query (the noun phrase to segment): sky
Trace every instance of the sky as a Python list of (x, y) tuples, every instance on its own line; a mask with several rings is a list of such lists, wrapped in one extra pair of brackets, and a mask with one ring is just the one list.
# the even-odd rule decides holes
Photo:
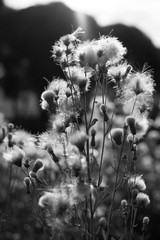
[[(152, 41), (155, 46), (160, 47), (160, 0), (59, 0), (64, 3), (73, 10), (85, 13), (95, 18), (95, 19), (99, 25), (103, 26), (118, 23), (122, 23), (130, 26), (134, 26), (138, 28), (146, 34)], [(6, 5), (15, 9), (23, 9), (27, 7), (32, 6), (36, 4), (46, 4), (57, 0), (3, 0)]]

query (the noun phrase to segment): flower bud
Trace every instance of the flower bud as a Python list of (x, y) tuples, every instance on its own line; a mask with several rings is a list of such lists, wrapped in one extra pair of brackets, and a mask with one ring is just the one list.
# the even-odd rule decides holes
[(13, 146), (12, 137), (13, 136), (12, 133), (8, 133), (8, 146), (11, 147)]
[(112, 138), (117, 145), (121, 145), (123, 136), (123, 129), (121, 128), (115, 128), (110, 130), (112, 131), (110, 133)]
[(104, 121), (108, 122), (109, 118), (107, 112), (107, 106), (105, 104), (101, 104), (100, 109), (100, 110), (102, 113), (104, 117)]
[(36, 173), (38, 170), (44, 167), (43, 161), (41, 159), (37, 159), (35, 162), (35, 164), (32, 171)]
[(36, 182), (41, 184), (42, 183), (38, 177), (35, 172), (31, 171), (29, 173), (30, 178), (34, 179), (35, 181), (36, 179)]
[(23, 181), (24, 185), (25, 183), (26, 189), (26, 193), (29, 194), (30, 194), (30, 188), (31, 182), (29, 177), (25, 177)]
[(10, 123), (8, 125), (8, 132), (12, 132), (12, 131), (14, 128), (14, 124)]
[(95, 141), (96, 130), (93, 128), (92, 127), (91, 134), (91, 146), (94, 147), (95, 147), (96, 144)]
[(126, 209), (128, 205), (128, 203), (126, 199), (124, 199), (121, 201), (121, 205), (123, 209)]
[(24, 160), (24, 166), (27, 168), (31, 167), (30, 166), (30, 162), (29, 164), (30, 160), (28, 158)]
[(143, 218), (143, 223), (144, 225), (148, 225), (148, 224), (150, 220), (147, 216)]
[(48, 145), (47, 150), (49, 154), (50, 154), (52, 158), (55, 163), (59, 162), (59, 160), (57, 156), (55, 154), (53, 150), (51, 145)]
[(147, 227), (149, 223), (149, 221), (150, 221), (148, 217), (147, 216), (143, 218), (143, 223), (142, 232), (146, 232), (147, 231)]
[(106, 230), (107, 226), (107, 222), (105, 217), (101, 217), (99, 220), (99, 224), (102, 228)]
[(135, 135), (136, 135), (136, 122), (134, 117), (129, 116), (126, 118), (126, 122), (128, 125), (132, 134)]

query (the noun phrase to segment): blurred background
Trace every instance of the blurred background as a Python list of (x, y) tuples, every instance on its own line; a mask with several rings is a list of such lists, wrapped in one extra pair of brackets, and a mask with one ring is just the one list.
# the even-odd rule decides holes
[[(96, 1), (90, 0), (83, 0), (79, 1), (69, 0), (58, 1), (50, 0), (0, 0), (0, 111), (8, 121), (33, 133), (42, 132), (46, 130), (48, 115), (40, 109), (40, 97), (42, 92), (47, 85), (47, 81), (51, 81), (54, 76), (62, 76), (61, 70), (56, 66), (51, 57), (51, 52), (52, 46), (62, 35), (70, 33), (80, 25), (85, 31), (85, 38), (90, 40), (101, 35), (109, 35), (116, 36), (128, 48), (127, 59), (136, 69), (141, 69), (146, 62), (154, 71), (154, 78), (156, 82), (156, 94), (157, 102), (159, 102), (160, 78), (160, 0), (100, 0)], [(160, 233), (159, 225), (160, 221), (160, 176), (160, 167), (159, 163), (160, 157), (160, 140), (159, 133), (160, 129), (159, 106), (152, 112), (153, 125), (151, 130), (156, 132), (148, 137), (145, 143), (149, 152), (147, 156), (149, 156), (145, 163), (147, 180), (151, 190), (155, 185), (155, 193), (153, 194), (153, 203), (150, 209), (150, 213), (152, 220), (150, 227), (151, 239), (160, 239)], [(153, 135), (155, 142), (152, 142)], [(152, 165), (156, 163), (154, 169)]]

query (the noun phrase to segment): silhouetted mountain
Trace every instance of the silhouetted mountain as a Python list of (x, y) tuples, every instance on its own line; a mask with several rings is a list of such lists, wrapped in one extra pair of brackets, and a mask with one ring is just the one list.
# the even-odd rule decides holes
[(47, 84), (44, 77), (50, 81), (53, 75), (58, 76), (62, 76), (61, 70), (55, 64), (51, 58), (51, 52), (52, 46), (56, 40), (63, 35), (71, 32), (79, 26), (82, 26), (86, 32), (85, 37), (87, 39), (91, 39), (99, 37), (99, 34), (109, 35), (110, 34), (119, 38), (128, 49), (127, 60), (137, 68), (142, 69), (144, 63), (148, 63), (154, 70), (155, 74), (155, 78), (158, 88), (160, 88), (159, 80), (160, 76), (160, 50), (155, 47), (147, 36), (139, 30), (133, 27), (128, 27), (120, 24), (103, 27), (99, 27), (95, 21), (90, 17), (83, 14), (74, 12), (61, 3), (54, 3), (44, 6), (37, 6), (19, 11), (12, 10), (7, 8), (0, 9), (0, 62), (4, 69), (4, 71), (0, 71), (0, 84), (3, 88), (6, 96), (13, 98), (18, 98), (20, 91), (31, 90), (37, 93), (39, 98), (42, 91)]

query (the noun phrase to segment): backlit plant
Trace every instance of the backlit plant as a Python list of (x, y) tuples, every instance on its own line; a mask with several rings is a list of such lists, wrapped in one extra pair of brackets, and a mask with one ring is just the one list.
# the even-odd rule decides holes
[[(63, 71), (64, 78), (54, 77), (41, 96), (41, 108), (49, 112), (50, 126), (46, 132), (33, 136), (22, 130), (16, 130), (12, 124), (1, 127), (1, 146), (3, 146), (3, 154), (4, 164), (10, 168), (9, 194), (11, 194), (15, 183), (12, 179), (14, 167), (18, 173), (22, 172), (24, 186), (32, 204), (34, 216), (46, 233), (46, 238), (59, 240), (63, 239), (90, 240), (112, 240), (117, 239), (122, 240), (145, 239), (149, 218), (144, 215), (139, 217), (139, 213), (150, 204), (150, 199), (147, 194), (146, 185), (142, 173), (137, 171), (136, 165), (140, 154), (138, 147), (149, 128), (148, 116), (153, 104), (154, 82), (152, 72), (145, 67), (140, 71), (135, 71), (125, 58), (127, 50), (117, 38), (109, 36), (101, 36), (98, 40), (86, 41), (81, 41), (81, 37), (84, 32), (80, 27), (75, 32), (62, 37), (53, 45), (52, 54), (53, 59)], [(0, 227), (5, 231), (5, 225), (3, 220)], [(4, 212), (2, 221), (6, 216), (6, 212)], [(142, 226), (139, 231), (138, 225)]]

